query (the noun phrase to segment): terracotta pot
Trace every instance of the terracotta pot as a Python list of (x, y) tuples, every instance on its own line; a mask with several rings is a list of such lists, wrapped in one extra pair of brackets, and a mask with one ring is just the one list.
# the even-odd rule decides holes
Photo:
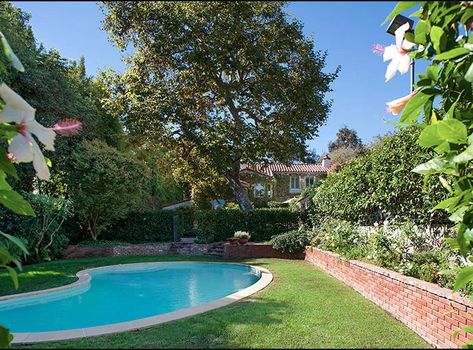
[(248, 243), (249, 239), (247, 238), (241, 238), (237, 241), (241, 244), (245, 244)]
[(231, 245), (237, 245), (239, 243), (239, 239), (237, 238), (229, 238), (228, 240)]

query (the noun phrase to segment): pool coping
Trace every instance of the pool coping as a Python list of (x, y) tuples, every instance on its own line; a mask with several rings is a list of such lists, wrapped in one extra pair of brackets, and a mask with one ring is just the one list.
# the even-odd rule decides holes
[[(87, 337), (116, 333), (146, 328), (159, 325), (168, 322), (196, 315), (219, 308), (226, 306), (249, 296), (265, 288), (271, 283), (273, 276), (271, 272), (264, 268), (248, 264), (238, 263), (218, 262), (218, 264), (234, 265), (238, 265), (250, 267), (260, 272), (262, 276), (257, 282), (246, 288), (222, 298), (206, 303), (155, 316), (148, 317), (136, 320), (128, 321), (106, 325), (68, 330), (60, 331), (13, 333), (14, 337), (12, 344), (24, 344), (55, 341)], [(144, 266), (152, 264), (171, 264), (197, 263), (214, 264), (217, 262), (183, 261), (174, 262), (169, 261), (167, 262), (152, 262), (119, 264), (103, 266), (89, 269), (82, 270), (76, 273), (78, 280), (70, 284), (64, 286), (37, 291), (17, 294), (0, 297), (0, 301), (9, 300), (45, 294), (79, 287), (90, 283), (91, 279), (89, 272), (121, 266)]]

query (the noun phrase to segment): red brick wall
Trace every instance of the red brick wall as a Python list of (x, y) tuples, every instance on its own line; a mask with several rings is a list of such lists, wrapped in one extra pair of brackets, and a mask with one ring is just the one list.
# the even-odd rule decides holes
[(236, 259), (259, 258), (271, 258), (294, 259), (304, 259), (304, 253), (283, 253), (276, 250), (270, 244), (258, 243), (253, 243), (252, 242), (242, 245), (232, 245), (227, 242), (224, 246), (224, 258), (229, 259)]
[(396, 272), (354, 260), (348, 261), (341, 258), (336, 254), (309, 247), (306, 250), (305, 259), (345, 283), (401, 321), (432, 345), (441, 348), (447, 348), (458, 347), (468, 339), (473, 339), (473, 335), (461, 332), (458, 340), (452, 342), (450, 334), (466, 325), (473, 325), (473, 322), (470, 315), (473, 314), (473, 302), (457, 293), (434, 284), (400, 274)]

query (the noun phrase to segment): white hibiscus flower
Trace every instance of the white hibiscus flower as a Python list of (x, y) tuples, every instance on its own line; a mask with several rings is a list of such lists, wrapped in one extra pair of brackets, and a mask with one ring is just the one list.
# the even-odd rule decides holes
[(9, 150), (13, 155), (17, 162), (32, 162), (37, 174), (38, 178), (45, 180), (49, 179), (50, 175), (48, 167), (40, 148), (32, 135), (34, 134), (40, 142), (44, 145), (46, 150), (54, 151), (54, 141), (56, 134), (51, 128), (47, 128), (40, 124), (35, 119), (35, 109), (28, 104), (25, 100), (5, 84), (3, 82), (0, 86), (0, 96), (6, 104), (3, 110), (0, 111), (0, 123), (4, 123), (15, 122), (17, 125), (18, 133), (12, 140), (9, 146)]
[(395, 31), (396, 45), (390, 45), (384, 48), (383, 59), (385, 61), (391, 60), (387, 68), (385, 76), (385, 80), (386, 82), (393, 78), (397, 71), (398, 71), (402, 74), (406, 73), (409, 69), (409, 67), (411, 60), (409, 56), (407, 51), (412, 48), (415, 44), (408, 41), (404, 39), (405, 32), (409, 29), (409, 23), (406, 23), (400, 27)]

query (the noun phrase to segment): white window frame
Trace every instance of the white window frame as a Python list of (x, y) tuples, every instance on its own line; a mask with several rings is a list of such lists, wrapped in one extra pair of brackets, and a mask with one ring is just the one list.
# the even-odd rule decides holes
[(311, 186), (315, 184), (315, 176), (306, 176), (305, 179), (305, 186), (306, 188)]
[[(300, 193), (301, 191), (301, 181), (300, 176), (290, 176), (289, 181), (289, 192), (292, 193)], [(293, 187), (293, 179), (297, 179), (297, 183), (298, 187)]]

